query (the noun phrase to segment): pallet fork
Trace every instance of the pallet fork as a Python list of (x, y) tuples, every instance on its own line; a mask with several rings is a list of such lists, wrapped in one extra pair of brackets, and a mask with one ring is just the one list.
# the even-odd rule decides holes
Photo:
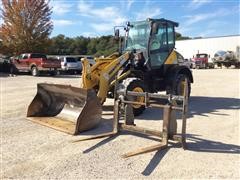
[[(154, 151), (164, 149), (168, 147), (168, 141), (170, 140), (181, 143), (182, 148), (185, 149), (187, 148), (186, 143), (186, 116), (188, 108), (188, 93), (187, 80), (185, 80), (184, 87), (184, 96), (167, 95), (163, 95), (150, 93), (144, 92), (146, 93), (135, 92), (131, 91), (115, 90), (114, 112), (113, 125), (113, 130), (112, 132), (100, 134), (92, 137), (76, 140), (72, 142), (76, 142), (94, 139), (113, 136), (124, 130), (125, 131), (135, 132), (146, 135), (155, 136), (160, 137), (160, 142), (155, 145), (150, 146), (141, 148), (131, 152), (126, 153), (121, 157), (127, 158), (136, 155)], [(137, 126), (134, 123), (134, 117), (132, 111), (131, 104), (138, 104), (145, 105), (145, 107), (152, 107), (159, 108), (163, 109), (163, 122), (162, 131), (159, 131)], [(177, 135), (177, 123), (175, 114), (177, 110), (178, 111), (182, 112), (182, 126), (181, 133)], [(140, 97), (144, 97), (144, 103), (137, 102), (126, 100), (125, 99), (126, 96)], [(120, 120), (120, 107), (124, 106), (124, 123), (119, 122)], [(168, 100), (168, 104), (162, 104), (155, 100)]]

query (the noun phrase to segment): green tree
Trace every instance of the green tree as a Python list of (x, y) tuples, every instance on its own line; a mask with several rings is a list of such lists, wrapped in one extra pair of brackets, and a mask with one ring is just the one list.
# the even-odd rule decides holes
[(186, 36), (181, 36), (183, 35), (177, 32), (175, 33), (176, 39), (177, 40), (183, 40), (192, 39), (190, 37)]
[(98, 44), (98, 38), (91, 38), (91, 39), (87, 46), (87, 54), (89, 55), (93, 55), (97, 53), (96, 45)]
[(51, 41), (51, 46), (49, 48), (49, 52), (48, 52), (49, 54), (62, 55), (70, 54), (71, 52), (70, 53), (70, 48), (72, 41), (72, 39), (70, 38), (65, 37), (65, 36), (61, 34), (57, 36), (52, 38)]
[(83, 54), (83, 55), (87, 54), (87, 46), (90, 40), (90, 38), (86, 38), (82, 36), (78, 37), (76, 37), (73, 42), (72, 45), (71, 50), (72, 48), (72, 53), (76, 55), (79, 54)]

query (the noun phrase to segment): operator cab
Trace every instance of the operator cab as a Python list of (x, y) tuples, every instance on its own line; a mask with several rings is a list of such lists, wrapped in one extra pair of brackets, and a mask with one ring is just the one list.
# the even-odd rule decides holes
[(178, 23), (164, 19), (148, 19), (144, 21), (128, 22), (125, 28), (126, 33), (124, 43), (122, 50), (124, 52), (128, 51), (132, 51), (135, 55), (135, 60), (141, 60), (141, 64), (147, 65), (151, 67), (151, 69), (159, 69), (161, 65), (165, 62), (167, 58), (174, 48), (175, 46), (175, 29), (178, 25)]
[(178, 25), (178, 23), (171, 21), (163, 19), (152, 20), (152, 30), (149, 42), (149, 50), (150, 62), (151, 66), (153, 69), (158, 68), (162, 65), (173, 50), (175, 46), (175, 29)]

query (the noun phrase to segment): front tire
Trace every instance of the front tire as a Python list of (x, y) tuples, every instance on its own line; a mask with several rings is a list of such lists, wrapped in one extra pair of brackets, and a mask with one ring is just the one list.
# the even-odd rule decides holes
[(52, 76), (56, 76), (58, 73), (57, 69), (54, 69), (54, 70), (50, 72), (51, 77)]
[[(133, 78), (127, 78), (129, 79), (125, 79), (122, 84), (123, 84), (125, 89), (127, 89), (127, 91), (142, 92), (146, 92), (146, 87), (145, 89), (144, 82), (142, 80)], [(142, 114), (145, 109), (145, 106), (143, 105), (136, 105), (134, 104), (132, 105), (133, 109), (134, 116), (138, 116), (138, 115)], [(132, 97), (126, 97), (127, 100), (133, 101), (140, 102), (144, 103), (144, 97), (134, 97), (130, 96)]]
[(174, 80), (173, 84), (172, 85), (172, 94), (175, 95), (179, 95), (183, 96), (184, 94), (184, 85), (185, 79), (187, 79), (188, 89), (188, 97), (190, 96), (191, 90), (191, 84), (188, 76), (184, 74), (178, 74)]
[(202, 65), (202, 69), (207, 69), (207, 67), (205, 63)]
[(32, 76), (39, 76), (39, 72), (37, 67), (35, 66), (34, 65), (31, 69), (31, 72)]
[(228, 62), (223, 65), (227, 68), (231, 67), (231, 63)]

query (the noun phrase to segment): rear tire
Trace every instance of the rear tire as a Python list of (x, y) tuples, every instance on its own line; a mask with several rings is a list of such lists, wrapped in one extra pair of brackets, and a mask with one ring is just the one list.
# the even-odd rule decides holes
[(231, 67), (231, 63), (226, 63), (223, 65), (227, 68)]
[(39, 76), (39, 72), (37, 67), (35, 66), (34, 65), (31, 69), (31, 72), (32, 76)]
[(240, 67), (240, 63), (236, 63), (235, 66), (235, 68), (239, 69)]
[[(145, 89), (144, 82), (142, 80), (133, 78), (127, 78), (129, 79), (125, 79), (122, 83), (123, 84), (125, 89), (127, 89), (127, 91), (144, 92), (146, 92), (146, 87)], [(132, 105), (133, 109), (134, 116), (138, 116), (138, 115), (142, 114), (145, 109), (145, 106), (143, 105)], [(126, 100), (141, 102), (144, 102), (144, 98), (138, 97), (135, 98), (131, 97), (126, 97)]]

